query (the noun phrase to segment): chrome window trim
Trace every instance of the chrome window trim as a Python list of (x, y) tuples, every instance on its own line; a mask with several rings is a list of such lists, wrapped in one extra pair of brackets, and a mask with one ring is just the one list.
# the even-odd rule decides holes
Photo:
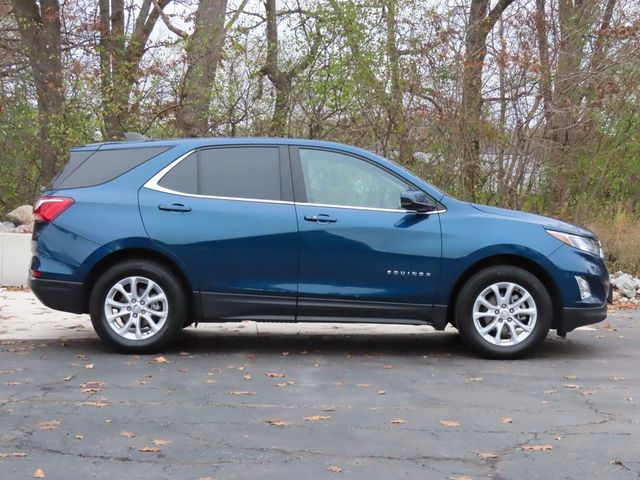
[(402, 209), (393, 209), (351, 206), (327, 204), (320, 204), (304, 202), (297, 202), (278, 200), (272, 200), (236, 197), (231, 197), (204, 195), (181, 192), (160, 186), (158, 182), (172, 169), (182, 161), (199, 149), (192, 149), (179, 157), (175, 160), (163, 168), (144, 184), (143, 187), (149, 189), (170, 194), (195, 198), (251, 202), (260, 203), (279, 204), (307, 206), (325, 208), (334, 208), (355, 210), (385, 212), (426, 215), (446, 213), (447, 209), (436, 210), (428, 212), (418, 212)]
[(195, 194), (173, 190), (159, 185), (159, 181), (171, 170), (182, 161), (198, 150), (199, 149), (193, 149), (179, 157), (157, 173), (143, 185), (143, 187), (149, 189), (165, 193), (195, 198), (241, 201), (256, 203), (284, 204), (289, 205), (293, 205), (294, 202), (289, 201), (260, 199), (237, 197), (232, 197), (216, 196)]

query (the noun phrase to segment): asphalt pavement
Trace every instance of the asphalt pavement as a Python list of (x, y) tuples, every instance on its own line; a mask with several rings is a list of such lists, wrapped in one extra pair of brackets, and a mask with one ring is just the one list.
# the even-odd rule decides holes
[(158, 355), (134, 356), (111, 353), (95, 336), (86, 317), (53, 312), (40, 305), (29, 292), (0, 290), (0, 479), (247, 479), (619, 479), (640, 479), (640, 372), (640, 312), (627, 310), (613, 312), (606, 322), (571, 333), (564, 340), (552, 333), (533, 357), (519, 361), (480, 360), (465, 349), (453, 328), (441, 333), (425, 327), (355, 325), (273, 324), (240, 323), (186, 328), (175, 346)]

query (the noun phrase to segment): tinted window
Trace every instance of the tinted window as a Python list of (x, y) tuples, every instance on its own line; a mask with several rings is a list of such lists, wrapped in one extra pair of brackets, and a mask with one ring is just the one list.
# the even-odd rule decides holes
[(197, 193), (201, 195), (238, 198), (277, 200), (281, 199), (279, 152), (278, 147), (234, 147), (202, 150), (189, 156), (177, 165), (158, 182), (160, 186), (183, 193)]
[(175, 166), (166, 174), (162, 178), (157, 185), (179, 192), (193, 194), (197, 194), (197, 167), (198, 153), (193, 153)]
[(347, 155), (329, 151), (310, 149), (299, 149), (300, 158), (308, 203), (346, 206), (395, 209), (400, 208), (400, 197), (402, 192), (411, 188), (408, 184), (393, 175), (366, 161)]
[[(144, 147), (142, 148), (122, 148), (96, 151), (82, 161), (77, 161), (72, 158), (61, 174), (52, 185), (55, 189), (74, 188), (96, 185), (108, 182), (159, 154), (165, 151), (170, 147)], [(61, 175), (68, 171), (64, 176)], [(76, 165), (74, 169), (72, 164)]]
[(198, 192), (203, 195), (276, 200), (281, 199), (279, 156), (279, 148), (241, 147), (243, 148), (224, 148), (204, 150), (199, 153), (198, 176)]

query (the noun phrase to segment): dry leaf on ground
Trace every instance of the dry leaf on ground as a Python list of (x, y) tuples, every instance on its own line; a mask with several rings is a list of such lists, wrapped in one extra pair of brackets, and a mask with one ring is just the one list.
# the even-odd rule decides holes
[(41, 430), (53, 430), (58, 428), (61, 424), (61, 422), (56, 420), (51, 420), (47, 421), (42, 421), (37, 424), (38, 428)]
[(273, 426), (282, 427), (288, 427), (292, 425), (292, 423), (280, 419), (274, 418), (270, 419), (265, 420), (265, 424), (266, 423)]
[(494, 459), (499, 457), (499, 455), (497, 453), (493, 452), (479, 452), (478, 454), (481, 458), (490, 459)]
[(103, 408), (109, 405), (108, 404), (108, 403), (104, 401), (86, 401), (88, 402), (83, 402), (79, 405), (86, 406), (90, 406), (99, 408)]
[(28, 453), (22, 452), (0, 452), (0, 458), (6, 458), (10, 457), (15, 458), (19, 458), (26, 457)]
[(553, 449), (553, 445), (544, 444), (542, 445), (525, 445), (521, 446), (522, 450), (529, 451), (549, 451)]
[(157, 356), (152, 360), (147, 363), (152, 364), (166, 364), (171, 362), (163, 356)]
[(343, 471), (342, 467), (336, 466), (329, 466), (327, 469), (327, 471), (335, 473), (339, 473)]
[(624, 379), (624, 377), (618, 376), (612, 376), (608, 377), (608, 380), (613, 381), (623, 381)]
[(256, 392), (250, 391), (231, 391), (230, 394), (237, 396), (249, 396), (256, 395)]
[(86, 364), (85, 367), (87, 369), (93, 369), (95, 368), (95, 364)]
[(404, 419), (394, 419), (390, 421), (392, 422), (390, 423), (395, 424), (405, 424), (408, 422)]
[(153, 440), (152, 443), (156, 446), (164, 446), (170, 444), (171, 442), (167, 440)]
[(38, 469), (32, 474), (33, 478), (46, 478), (46, 476), (43, 470), (42, 469)]
[(444, 426), (451, 427), (458, 427), (462, 426), (462, 423), (461, 422), (445, 420), (439, 420), (438, 423)]
[(328, 420), (332, 417), (324, 415), (323, 415), (316, 415), (312, 416), (306, 416), (302, 418), (306, 421), (312, 421), (314, 422)]
[(270, 378), (282, 378), (286, 377), (286, 374), (283, 373), (267, 372), (265, 375)]
[(162, 451), (157, 447), (153, 447), (145, 446), (140, 448), (139, 447), (138, 451), (148, 453), (153, 453)]
[(119, 434), (122, 436), (126, 438), (131, 438), (135, 437), (135, 433), (127, 431), (123, 431)]
[(505, 416), (500, 418), (500, 423), (507, 424), (511, 424), (513, 421), (512, 417)]

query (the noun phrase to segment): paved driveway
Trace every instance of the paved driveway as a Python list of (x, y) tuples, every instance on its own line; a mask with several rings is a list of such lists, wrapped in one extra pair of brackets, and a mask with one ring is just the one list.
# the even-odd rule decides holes
[(42, 474), (51, 479), (123, 478), (232, 479), (451, 479), (640, 479), (640, 418), (638, 411), (640, 376), (640, 315), (636, 312), (615, 313), (599, 328), (576, 331), (564, 340), (551, 335), (537, 355), (526, 360), (512, 362), (477, 360), (464, 349), (454, 331), (434, 332), (427, 328), (318, 325), (235, 324), (188, 328), (174, 348), (155, 356), (126, 356), (111, 353), (96, 339), (85, 316), (66, 315), (45, 309), (27, 292), (0, 291), (0, 479), (31, 478)]

